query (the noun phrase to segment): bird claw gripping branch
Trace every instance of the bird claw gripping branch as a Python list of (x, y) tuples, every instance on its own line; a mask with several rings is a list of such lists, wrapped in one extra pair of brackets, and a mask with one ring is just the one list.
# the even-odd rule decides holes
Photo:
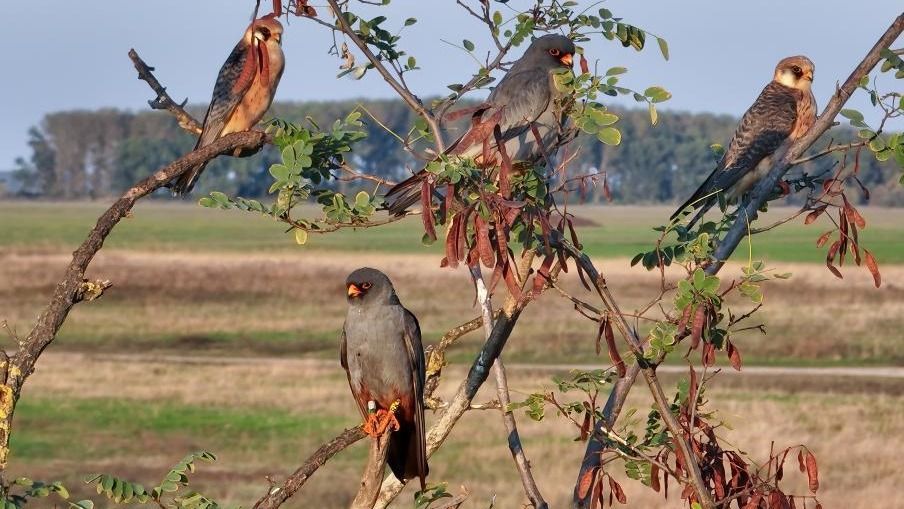
[(400, 400), (395, 400), (390, 406), (388, 410), (380, 409), (369, 411), (368, 416), (363, 425), (363, 431), (373, 438), (377, 438), (383, 435), (388, 428), (392, 431), (397, 431), (401, 428), (395, 414), (400, 405)]

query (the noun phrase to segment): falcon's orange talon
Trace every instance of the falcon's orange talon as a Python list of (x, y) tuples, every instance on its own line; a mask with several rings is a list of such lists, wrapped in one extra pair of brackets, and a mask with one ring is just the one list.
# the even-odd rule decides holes
[(364, 432), (373, 438), (377, 438), (385, 433), (388, 428), (392, 431), (398, 431), (400, 428), (400, 424), (395, 416), (394, 411), (388, 411), (384, 409), (379, 409), (374, 412), (369, 414), (362, 427)]

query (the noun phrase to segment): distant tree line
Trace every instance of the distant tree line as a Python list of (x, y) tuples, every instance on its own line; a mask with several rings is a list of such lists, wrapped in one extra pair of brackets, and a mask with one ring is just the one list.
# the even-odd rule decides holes
[[(92, 199), (120, 193), (136, 181), (192, 149), (196, 140), (178, 127), (172, 116), (157, 112), (133, 112), (111, 109), (52, 112), (27, 131), (31, 155), (17, 159), (13, 176), (19, 196), (49, 199)], [(657, 126), (651, 126), (646, 110), (614, 109), (621, 117), (618, 126), (628, 142), (616, 147), (605, 146), (591, 137), (579, 137), (567, 150), (569, 175), (606, 172), (613, 199), (621, 203), (676, 203), (691, 194), (716, 162), (711, 144), (728, 142), (738, 119), (725, 115), (662, 112)], [(364, 172), (398, 181), (421, 164), (400, 147), (396, 135), (404, 138), (415, 122), (415, 115), (398, 100), (366, 101), (275, 103), (270, 115), (294, 122), (315, 122), (322, 126), (358, 107), (364, 108), (369, 136), (359, 144), (352, 163)], [(198, 197), (214, 189), (251, 198), (267, 194), (268, 168), (279, 156), (270, 148), (251, 158), (219, 158), (210, 165), (193, 194)], [(904, 205), (904, 189), (897, 183), (900, 175), (893, 162), (878, 163), (869, 151), (862, 152), (860, 164), (861, 181), (871, 190), (871, 203), (883, 205)], [(830, 156), (804, 165), (798, 171), (817, 174), (831, 167), (836, 161)], [(836, 127), (814, 150), (824, 147), (831, 136), (837, 142), (855, 139), (854, 131)], [(588, 190), (586, 198), (591, 201), (604, 200), (600, 186)], [(205, 111), (195, 107), (191, 110), (200, 119)], [(455, 137), (456, 124), (449, 127), (449, 138)], [(788, 200), (800, 202), (803, 196), (791, 196)]]

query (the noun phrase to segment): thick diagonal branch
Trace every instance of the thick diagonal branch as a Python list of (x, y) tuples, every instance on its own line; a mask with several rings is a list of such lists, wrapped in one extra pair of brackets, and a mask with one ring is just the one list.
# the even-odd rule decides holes
[(72, 306), (76, 303), (86, 270), (93, 258), (102, 247), (106, 238), (119, 221), (128, 214), (138, 200), (160, 188), (183, 172), (213, 159), (219, 155), (240, 150), (252, 150), (260, 148), (269, 139), (267, 134), (260, 132), (247, 131), (228, 135), (206, 146), (193, 151), (164, 167), (127, 190), (114, 204), (101, 215), (86, 239), (73, 254), (72, 260), (54, 292), (51, 302), (38, 318), (36, 324), (13, 359), (13, 364), (19, 368), (19, 372), (8, 380), (8, 384), (17, 392), (26, 378), (33, 370), (35, 362), (46, 347), (52, 342), (67, 316)]
[[(715, 257), (718, 261), (707, 268), (709, 275), (716, 274), (734, 251), (746, 233), (749, 222), (756, 218), (757, 211), (765, 202), (774, 187), (793, 164), (822, 134), (832, 126), (835, 117), (856, 89), (861, 78), (869, 73), (880, 62), (882, 51), (890, 46), (904, 30), (904, 14), (898, 16), (888, 29), (877, 41), (832, 98), (815, 124), (804, 136), (780, 149), (770, 172), (756, 187), (748, 200), (739, 206), (738, 217), (716, 250)], [(644, 363), (636, 362), (629, 367), (626, 377), (617, 383), (610, 394), (604, 409), (604, 418), (597, 423), (597, 428), (588, 443), (578, 476), (579, 481), (589, 470), (599, 467), (602, 451), (606, 448), (600, 439), (603, 427), (611, 427), (617, 419), (632, 386)], [(588, 508), (591, 500), (578, 497), (576, 490), (573, 502), (575, 508)]]

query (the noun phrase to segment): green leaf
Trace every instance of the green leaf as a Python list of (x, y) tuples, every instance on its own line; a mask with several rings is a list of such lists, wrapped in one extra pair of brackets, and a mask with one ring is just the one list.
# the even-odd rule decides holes
[(614, 76), (622, 74), (626, 72), (627, 72), (627, 68), (623, 67), (612, 67), (607, 70), (605, 74), (607, 76)]
[(605, 144), (615, 146), (619, 145), (621, 141), (621, 134), (619, 130), (615, 128), (611, 127), (606, 127), (600, 130), (597, 134), (598, 139)]
[(55, 490), (60, 497), (67, 500), (70, 496), (68, 489), (59, 482), (55, 482), (51, 484)]
[(657, 125), (658, 121), (658, 113), (654, 104), (649, 102), (648, 107), (649, 113), (651, 121), (651, 125)]
[(869, 142), (869, 148), (874, 152), (879, 152), (885, 149), (886, 147), (884, 140), (880, 137), (876, 137)]
[(303, 246), (308, 240), (308, 231), (300, 228), (295, 228), (295, 243), (299, 245), (299, 246)]
[(409, 56), (407, 60), (407, 68), (412, 69), (416, 67), (416, 60), (414, 56)]
[(668, 45), (665, 39), (657, 38), (658, 44), (663, 57), (667, 62), (669, 59), (669, 50)]
[(697, 268), (693, 274), (693, 286), (698, 290), (702, 290), (703, 286), (706, 275), (702, 268)]
[(355, 204), (360, 206), (364, 206), (370, 203), (370, 198), (367, 192), (363, 191), (359, 191), (355, 196)]
[(591, 118), (596, 125), (601, 126), (609, 126), (616, 123), (619, 118), (617, 115), (611, 113), (605, 112), (598, 110), (593, 110), (590, 112)]
[(465, 49), (470, 52), (474, 51), (475, 47), (474, 43), (466, 39), (465, 38), (462, 42)]
[(863, 115), (859, 111), (852, 109), (843, 109), (839, 112), (843, 117), (847, 118), (852, 121), (862, 122), (864, 119)]
[(270, 167), (269, 173), (279, 182), (284, 182), (288, 180), (290, 173), (290, 169), (286, 166), (282, 164), (275, 164)]
[(493, 22), (497, 26), (502, 24), (503, 23), (503, 19), (502, 15), (500, 11), (495, 11), (492, 18)]
[(658, 86), (653, 86), (645, 89), (644, 95), (653, 102), (656, 103), (665, 101), (671, 98), (671, 93), (662, 87)]
[(413, 18), (407, 18), (404, 23), (404, 26), (409, 26), (414, 25), (417, 21), (417, 19), (412, 17)]

